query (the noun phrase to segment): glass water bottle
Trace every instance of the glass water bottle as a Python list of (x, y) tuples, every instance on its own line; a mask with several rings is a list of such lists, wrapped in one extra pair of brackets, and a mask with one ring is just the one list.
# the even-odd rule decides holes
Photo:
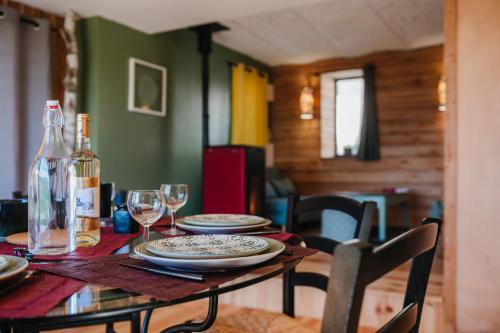
[(73, 176), (74, 170), (71, 166), (69, 158), (65, 150), (62, 133), (64, 118), (58, 101), (46, 101), (43, 119), (43, 125), (45, 129), (42, 143), (32, 163), (29, 174), (28, 193), (28, 235), (28, 249), (32, 254), (55, 255), (67, 253), (76, 249), (75, 218), (75, 208)]

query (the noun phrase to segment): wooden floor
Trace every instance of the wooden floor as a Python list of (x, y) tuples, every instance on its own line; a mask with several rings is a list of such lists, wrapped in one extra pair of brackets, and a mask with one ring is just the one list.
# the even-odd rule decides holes
[[(166, 308), (155, 310), (151, 320), (148, 332), (152, 333), (156, 333), (168, 327), (193, 318), (201, 318), (206, 314), (207, 306), (207, 302), (203, 301), (197, 301), (191, 303), (178, 305)], [(87, 327), (50, 331), (57, 333), (105, 333), (105, 325), (96, 325)], [(236, 315), (248, 309), (226, 305), (220, 305), (219, 310), (219, 315)], [(302, 324), (312, 328), (319, 332), (321, 324), (319, 319), (300, 317), (295, 318)], [(126, 333), (131, 331), (128, 323), (123, 322), (114, 325), (116, 333)], [(374, 333), (374, 329), (363, 327), (357, 333)]]
[[(361, 317), (361, 324), (364, 328), (359, 331), (363, 333), (374, 332), (373, 327), (380, 327), (395, 313), (401, 310), (409, 265), (405, 264), (397, 270), (387, 275), (370, 286), (365, 295)], [(258, 308), (276, 312), (281, 312), (281, 278), (275, 278), (263, 283), (238, 291), (220, 296), (219, 315), (236, 314), (248, 308)], [(425, 303), (420, 332), (425, 333), (439, 333), (443, 331), (443, 316), (441, 292), (442, 286), (442, 263), (438, 260), (434, 265), (429, 284)], [(155, 310), (151, 320), (149, 332), (159, 332), (166, 327), (195, 318), (201, 318), (205, 316), (207, 309), (207, 301), (198, 301), (191, 303)], [(296, 312), (301, 322), (319, 331), (321, 315), (323, 310), (324, 292), (305, 287), (299, 287), (296, 292)], [(320, 272), (328, 274), (330, 256), (318, 254), (311, 257), (304, 259), (297, 269)], [(77, 333), (100, 333), (105, 331), (104, 325), (74, 329), (60, 330), (54, 332)], [(128, 323), (119, 323), (115, 325), (117, 332), (130, 332)]]

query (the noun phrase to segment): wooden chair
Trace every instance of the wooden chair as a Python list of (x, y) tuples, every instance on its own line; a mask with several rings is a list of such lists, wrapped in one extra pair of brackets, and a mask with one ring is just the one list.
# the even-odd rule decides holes
[[(339, 229), (350, 230), (341, 235), (336, 235), (338, 240), (333, 239), (320, 236), (303, 236), (304, 243), (307, 247), (317, 249), (322, 252), (333, 255), (335, 249), (343, 240), (358, 239), (367, 243), (369, 237), (376, 208), (376, 204), (372, 202), (365, 202), (361, 203), (349, 198), (338, 196), (317, 196), (301, 199), (297, 196), (289, 196), (286, 231), (293, 233), (299, 233), (299, 222), (302, 216), (313, 213), (329, 211), (340, 212), (328, 222), (334, 224)], [(308, 286), (320, 289), (326, 292), (328, 283), (328, 277), (319, 273), (307, 272), (296, 272), (292, 270), (284, 274), (283, 293), (283, 313), (294, 318), (294, 290), (295, 286)], [(350, 223), (352, 226), (346, 228)]]
[(390, 333), (418, 332), (425, 296), (440, 231), (441, 219), (426, 218), (421, 225), (376, 248), (372, 245), (359, 241), (352, 242), (337, 247), (335, 254), (336, 259), (331, 268), (331, 274), (336, 277), (329, 281), (328, 291), (324, 313), (321, 333), (353, 333), (357, 331), (363, 298), (365, 290), (368, 285), (409, 260), (412, 260), (403, 306), (403, 309), (377, 332)]
[[(372, 202), (360, 203), (349, 198), (337, 196), (318, 196), (302, 198), (293, 195), (288, 198), (288, 210), (285, 228), (287, 232), (299, 233), (299, 222), (304, 215), (309, 215), (308, 220), (312, 214), (319, 218), (322, 212), (339, 212), (334, 216), (326, 216), (326, 222), (334, 224), (340, 230), (344, 230), (343, 234), (335, 234), (337, 240), (319, 236), (303, 236), (304, 243), (308, 247), (317, 249), (332, 256), (335, 249), (343, 240), (357, 239), (367, 242), (369, 237), (376, 208), (376, 204)], [(273, 326), (273, 331), (281, 331), (293, 332), (292, 326), (296, 325), (290, 317), (294, 317), (294, 290), (295, 286), (310, 286), (326, 291), (328, 284), (328, 277), (319, 273), (309, 272), (297, 272), (293, 270), (284, 274), (283, 293), (283, 312), (286, 316), (260, 311), (254, 311), (237, 317), (240, 327), (235, 328), (235, 331), (264, 332), (264, 327)], [(302, 329), (296, 332), (303, 332)], [(227, 317), (223, 320), (227, 322)]]
[[(428, 282), (440, 231), (441, 220), (426, 218), (421, 225), (399, 236), (377, 248), (365, 242), (358, 240), (349, 241), (336, 247), (331, 271), (321, 329), (321, 333), (354, 333), (358, 332), (359, 319), (365, 290), (368, 285), (409, 260), (412, 260), (406, 292), (404, 300), (403, 309), (381, 328), (376, 332), (383, 333), (414, 333), (418, 332)], [(265, 333), (269, 332), (304, 333), (315, 332), (311, 328), (302, 326), (294, 319), (281, 314), (272, 314), (262, 311), (255, 310), (241, 317), (236, 316), (219, 318), (209, 332), (214, 333), (231, 333), (235, 332), (246, 333)]]

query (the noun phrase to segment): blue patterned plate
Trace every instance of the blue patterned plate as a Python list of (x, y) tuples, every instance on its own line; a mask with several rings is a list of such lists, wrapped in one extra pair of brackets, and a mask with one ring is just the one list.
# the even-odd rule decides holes
[(249, 256), (265, 251), (269, 246), (268, 241), (264, 238), (240, 235), (191, 235), (157, 240), (146, 243), (145, 248), (149, 251), (155, 254), (166, 257), (188, 259), (227, 258)]
[(276, 256), (285, 249), (285, 244), (279, 241), (269, 238), (268, 237), (269, 248), (263, 252), (251, 256), (230, 258), (206, 258), (198, 259), (172, 258), (160, 256), (150, 252), (145, 249), (145, 244), (141, 244), (135, 247), (134, 250), (135, 254), (150, 262), (161, 266), (180, 270), (195, 271), (200, 271), (204, 272), (209, 271), (232, 270), (259, 264), (268, 260)]

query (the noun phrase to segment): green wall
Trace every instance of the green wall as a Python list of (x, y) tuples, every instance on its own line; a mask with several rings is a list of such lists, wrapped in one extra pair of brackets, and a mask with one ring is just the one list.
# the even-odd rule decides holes
[[(198, 52), (196, 34), (188, 30), (183, 30), (153, 35), (148, 35), (125, 26), (99, 17), (79, 20), (78, 33), (80, 52), (79, 90), (78, 111), (91, 114), (92, 144), (101, 161), (101, 181), (115, 182), (118, 188), (129, 189), (142, 189), (159, 188), (160, 183), (186, 183), (190, 185), (190, 199), (187, 206), (181, 210), (181, 214), (189, 214), (201, 211), (202, 136), (201, 97), (201, 60)], [(133, 57), (167, 67), (167, 116), (162, 118), (127, 111), (128, 60)], [(243, 61), (262, 70), (268, 68), (241, 54), (215, 44), (211, 58), (210, 109), (211, 144), (227, 144), (230, 106), (230, 73), (227, 61)]]

